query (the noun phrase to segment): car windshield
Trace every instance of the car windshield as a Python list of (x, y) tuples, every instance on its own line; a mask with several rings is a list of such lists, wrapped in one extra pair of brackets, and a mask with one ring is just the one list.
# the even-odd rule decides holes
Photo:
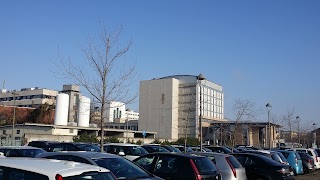
[(130, 161), (125, 159), (126, 158), (102, 158), (98, 159), (92, 159), (101, 167), (103, 167), (108, 169), (119, 179), (133, 179), (139, 177), (152, 177), (148, 173), (135, 164)]
[(143, 148), (139, 146), (123, 146), (123, 150), (124, 149), (126, 154), (129, 155), (139, 156), (144, 155), (149, 153)]
[(242, 166), (238, 160), (233, 156), (229, 156), (225, 158), (231, 163), (234, 168), (238, 168), (242, 167)]
[(84, 173), (79, 175), (63, 177), (62, 179), (65, 180), (83, 180), (87, 179), (94, 180), (92, 179), (101, 180), (116, 180), (113, 175), (109, 172), (86, 172)]
[(80, 148), (80, 150), (86, 151), (101, 152), (101, 150), (98, 146), (87, 144), (76, 144), (76, 146)]
[(277, 153), (280, 158), (281, 158), (282, 162), (289, 162), (287, 160), (282, 153), (279, 152)]
[(192, 159), (196, 166), (200, 174), (211, 174), (216, 172), (217, 170), (215, 166), (209, 158), (205, 157), (198, 157), (200, 158), (196, 158)]

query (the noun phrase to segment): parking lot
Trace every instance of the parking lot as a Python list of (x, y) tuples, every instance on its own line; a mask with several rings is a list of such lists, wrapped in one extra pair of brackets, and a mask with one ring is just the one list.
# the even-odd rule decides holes
[(316, 171), (315, 172), (302, 175), (300, 175), (296, 176), (296, 178), (294, 179), (299, 180), (307, 180), (305, 179), (312, 180), (320, 180), (320, 171), (318, 170)]

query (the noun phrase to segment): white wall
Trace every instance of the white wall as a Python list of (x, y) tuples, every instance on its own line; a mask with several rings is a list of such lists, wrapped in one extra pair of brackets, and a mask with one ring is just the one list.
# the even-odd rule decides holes
[(176, 79), (157, 79), (159, 80), (141, 81), (140, 84), (140, 92), (139, 109), (140, 113), (139, 122), (139, 130), (144, 131), (150, 131), (158, 133), (156, 138), (161, 139), (178, 139), (178, 99), (179, 81)]
[(106, 106), (104, 113), (105, 114), (104, 116), (106, 117), (105, 122), (114, 122), (114, 119), (117, 118), (123, 118), (125, 119), (126, 117), (125, 104), (121, 102), (117, 102), (113, 101), (111, 103)]

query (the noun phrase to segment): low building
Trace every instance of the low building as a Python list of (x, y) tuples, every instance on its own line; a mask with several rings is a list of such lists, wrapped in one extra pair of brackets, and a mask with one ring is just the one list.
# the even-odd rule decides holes
[[(100, 136), (101, 128), (93, 127), (65, 126), (59, 125), (45, 124), (27, 123), (22, 124), (16, 124), (13, 129), (12, 125), (0, 126), (0, 131), (1, 145), (24, 145), (31, 141), (36, 140), (46, 140), (66, 142), (72, 142), (73, 138), (83, 133), (92, 134), (96, 135), (99, 140)], [(127, 142), (128, 138), (132, 143), (132, 141), (136, 142), (140, 140), (145, 143), (150, 143), (155, 140), (156, 132), (148, 132), (131, 130), (119, 129), (114, 129), (104, 128), (105, 137), (117, 137), (120, 141)]]

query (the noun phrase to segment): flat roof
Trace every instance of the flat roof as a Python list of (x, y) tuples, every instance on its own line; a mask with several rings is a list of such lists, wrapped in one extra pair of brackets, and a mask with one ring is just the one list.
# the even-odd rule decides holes
[[(98, 127), (90, 127), (72, 126), (68, 126), (60, 125), (48, 124), (30, 123), (25, 123), (23, 124), (15, 124), (15, 127), (20, 126), (26, 126), (43, 127), (59, 128), (62, 129), (72, 129), (85, 130), (89, 130), (98, 131), (102, 129)], [(142, 133), (145, 131), (138, 131), (132, 130), (120, 129), (104, 128), (105, 131), (120, 132), (125, 132), (138, 133)], [(4, 126), (0, 126), (0, 128), (8, 127), (12, 127), (12, 125), (6, 125)], [(157, 132), (150, 132), (148, 131), (145, 133), (150, 134), (157, 134)]]

